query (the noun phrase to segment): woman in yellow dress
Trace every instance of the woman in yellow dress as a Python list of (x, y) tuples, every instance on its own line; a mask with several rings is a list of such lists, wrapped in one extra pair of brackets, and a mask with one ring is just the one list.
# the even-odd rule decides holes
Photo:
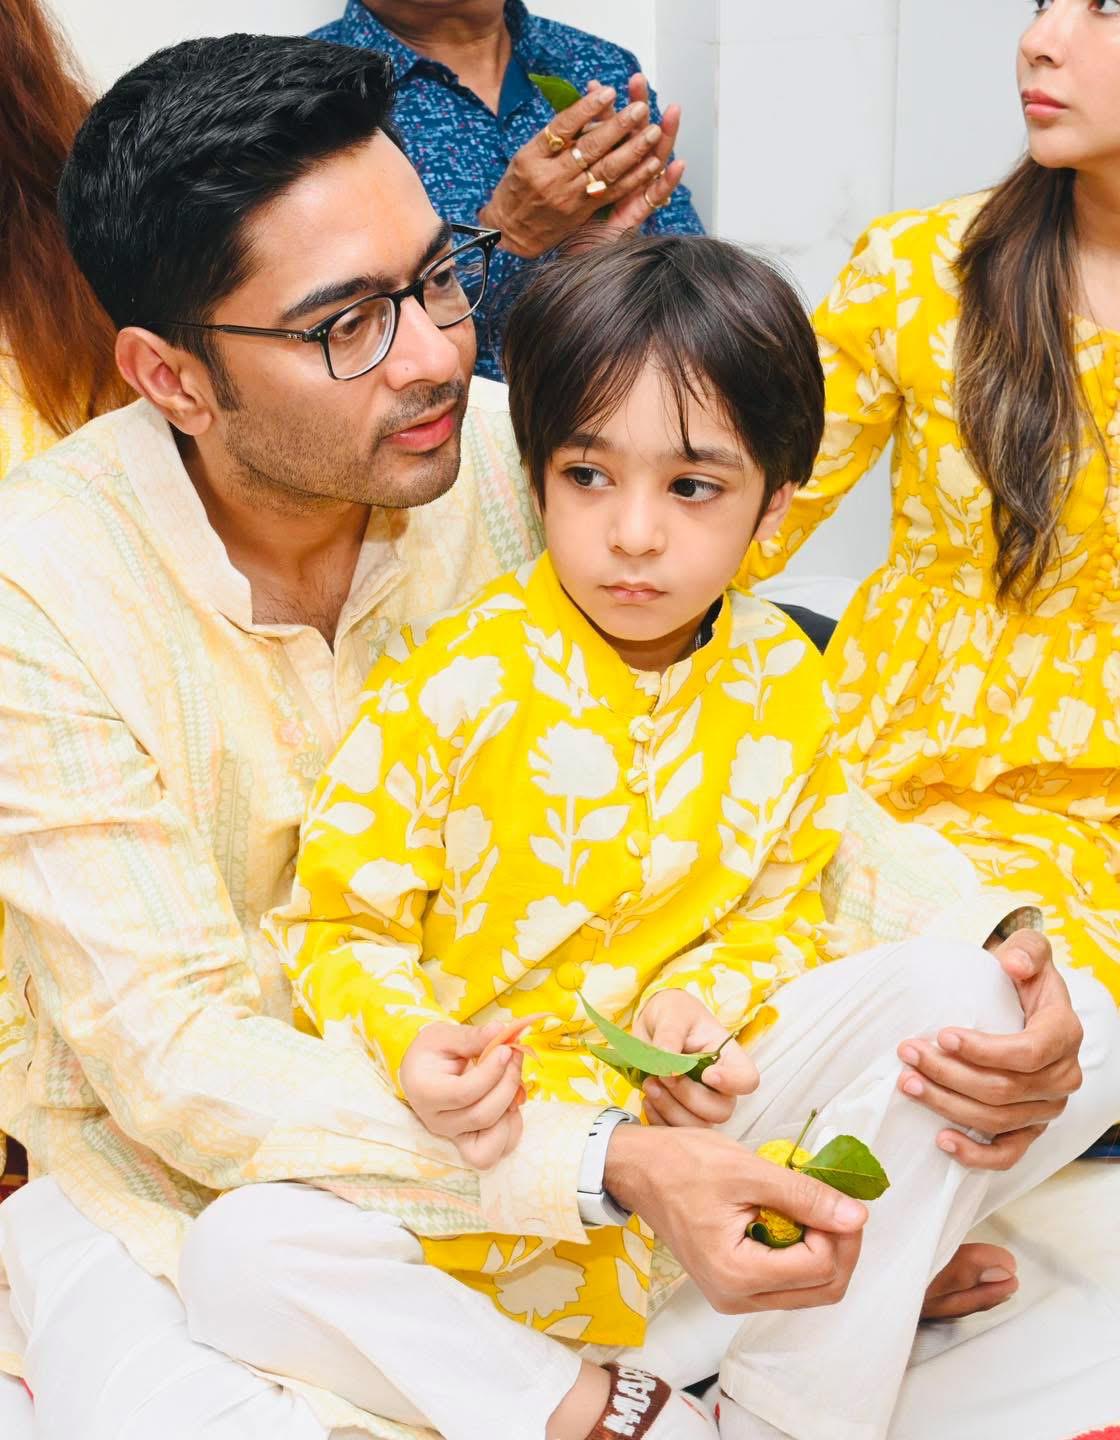
[(861, 587), (829, 644), (827, 662), (838, 699), (842, 754), (858, 782), (898, 817), (932, 825), (958, 843), (988, 879), (1040, 905), (1058, 958), (1090, 967), (1120, 1001), (1120, 192), (1120, 3), (1116, 0), (1038, 0), (1036, 15), (1021, 42), (1018, 72), (1031, 153), (994, 192), (883, 218), (870, 227), (815, 318), (826, 372), (828, 425), (813, 479), (797, 496), (779, 536), (754, 548), (746, 566), (754, 579), (777, 572), (893, 440), (893, 521), (888, 562)]

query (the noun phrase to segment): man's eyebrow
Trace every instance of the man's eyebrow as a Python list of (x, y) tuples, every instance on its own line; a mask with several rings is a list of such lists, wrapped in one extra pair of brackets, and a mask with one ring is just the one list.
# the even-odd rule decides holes
[[(392, 292), (398, 287), (395, 278), (384, 274), (367, 273), (317, 287), (284, 311), (280, 317), (280, 326), (287, 326), (328, 307), (344, 305), (347, 301), (369, 295)], [(417, 275), (430, 263), (449, 242), (452, 236), (451, 225), (445, 221), (437, 229), (419, 259), (414, 271)]]
[[(742, 469), (743, 457), (738, 451), (722, 446), (703, 446), (682, 448), (663, 452), (657, 458), (665, 463), (683, 460), (691, 464), (711, 464), (734, 469)], [(566, 437), (559, 448), (570, 448), (585, 451), (595, 450), (607, 453), (616, 453), (617, 449), (606, 437), (589, 432), (580, 431)]]

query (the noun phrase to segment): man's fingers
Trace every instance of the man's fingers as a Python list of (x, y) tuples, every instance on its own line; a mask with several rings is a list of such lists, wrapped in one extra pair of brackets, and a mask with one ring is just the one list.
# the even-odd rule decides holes
[[(600, 119), (613, 104), (617, 93), (613, 87), (597, 85), (577, 101), (556, 115), (549, 123), (548, 129), (558, 138), (571, 143), (579, 136), (584, 127)], [(553, 150), (542, 130), (539, 141), (551, 156)]]
[(904, 1095), (931, 1110), (954, 1125), (996, 1136), (1057, 1119), (1064, 1112), (1066, 1099), (1055, 1101), (1027, 1101), (1005, 1105), (986, 1105), (942, 1087), (911, 1070), (903, 1070), (897, 1086)]
[(991, 1144), (984, 1144), (954, 1129), (941, 1131), (937, 1138), (938, 1147), (967, 1169), (1005, 1172), (1013, 1168), (1045, 1130), (1046, 1125), (1035, 1125), (998, 1136)]
[(898, 1049), (900, 1058), (923, 1076), (946, 1089), (988, 1105), (1007, 1105), (1026, 1099), (1057, 1100), (1066, 1098), (1081, 1085), (1080, 1068), (1076, 1060), (1065, 1058), (1029, 1075), (1024, 1072), (977, 1066), (943, 1051), (930, 1041), (907, 1041)]
[(959, 1248), (952, 1259), (928, 1286), (921, 1314), (923, 1320), (946, 1320), (988, 1310), (1002, 1303), (1018, 1289), (1017, 1264), (1011, 1252), (1000, 1246), (978, 1243), (966, 1243)]
[(668, 1090), (662, 1081), (646, 1081), (644, 1090), (647, 1115), (651, 1123), (680, 1127), (690, 1127), (701, 1123), (696, 1115), (677, 1099), (675, 1095)]
[[(868, 1211), (862, 1203), (802, 1173), (752, 1156), (753, 1163), (749, 1184), (749, 1202), (760, 1207), (772, 1208), (807, 1227), (828, 1232), (853, 1232), (861, 1230), (868, 1217)], [(774, 1251), (777, 1256), (790, 1251)], [(744, 1181), (744, 1189), (748, 1189), (748, 1182)]]
[(756, 1242), (746, 1239), (728, 1268), (733, 1278), (736, 1261), (743, 1266), (744, 1278), (753, 1288), (753, 1294), (737, 1301), (733, 1285), (728, 1285), (722, 1293), (709, 1297), (717, 1309), (727, 1313), (800, 1309), (837, 1303), (845, 1294), (860, 1253), (862, 1234), (831, 1236), (809, 1231), (802, 1242), (785, 1249), (767, 1250), (762, 1258), (766, 1268), (766, 1288), (760, 1292), (758, 1285), (759, 1251), (766, 1249)]
[(989, 1069), (1034, 1074), (1062, 1059), (1077, 1057), (1082, 1032), (1080, 1022), (1072, 1010), (1056, 1006), (1035, 1012), (1023, 1030), (1012, 1034), (988, 1034), (975, 1030), (952, 1027), (939, 1032), (937, 1042), (941, 1049), (968, 1063)]

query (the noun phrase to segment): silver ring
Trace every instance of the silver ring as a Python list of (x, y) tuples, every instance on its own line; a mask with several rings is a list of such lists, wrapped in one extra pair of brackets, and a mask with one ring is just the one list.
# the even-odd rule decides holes
[(573, 157), (577, 162), (582, 170), (587, 170), (589, 166), (582, 152), (578, 146), (571, 146), (571, 152)]

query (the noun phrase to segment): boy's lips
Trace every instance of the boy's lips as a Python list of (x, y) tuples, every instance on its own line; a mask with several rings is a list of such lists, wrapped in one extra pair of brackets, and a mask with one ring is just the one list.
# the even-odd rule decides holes
[(623, 581), (606, 585), (602, 588), (617, 601), (635, 604), (646, 603), (661, 597), (665, 592), (644, 582), (634, 581)]
[(413, 452), (423, 452), (433, 449), (446, 442), (454, 432), (458, 405), (454, 403), (433, 417), (418, 420), (406, 428), (390, 433), (385, 442)]

